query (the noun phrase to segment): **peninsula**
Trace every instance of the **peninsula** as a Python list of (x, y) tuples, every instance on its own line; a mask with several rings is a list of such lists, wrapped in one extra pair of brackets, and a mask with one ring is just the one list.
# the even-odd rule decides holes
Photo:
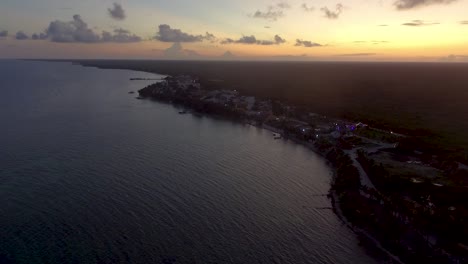
[(185, 75), (167, 77), (138, 91), (140, 98), (148, 98), (181, 105), (187, 109), (179, 113), (195, 112), (218, 115), (264, 128), (273, 131), (275, 139), (289, 139), (309, 147), (326, 158), (335, 169), (335, 174), (329, 196), (332, 200), (335, 212), (346, 219), (357, 233), (381, 245), (393, 256), (396, 262), (402, 261), (408, 263), (460, 263), (468, 261), (468, 223), (463, 219), (468, 219), (467, 194), (465, 187), (468, 183), (468, 166), (461, 161), (417, 149), (417, 138), (373, 127), (357, 120), (345, 120), (311, 112), (307, 108), (276, 100), (240, 94), (237, 90), (221, 90), (205, 89), (197, 77)]

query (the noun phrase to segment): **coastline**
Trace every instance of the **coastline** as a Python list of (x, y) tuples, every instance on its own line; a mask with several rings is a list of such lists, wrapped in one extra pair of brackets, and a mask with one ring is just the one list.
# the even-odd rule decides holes
[[(358, 227), (353, 225), (346, 217), (339, 206), (339, 202), (338, 195), (335, 190), (331, 188), (329, 197), (331, 201), (332, 205), (333, 211), (344, 224), (356, 234), (358, 235), (360, 240), (364, 237), (368, 240), (373, 243), (372, 248), (380, 251), (380, 253), (384, 254), (394, 263), (399, 263), (403, 264), (399, 257), (395, 255), (386, 249), (376, 238), (366, 231)], [(336, 172), (334, 172), (334, 179)], [(371, 244), (366, 244), (369, 246)]]
[[(232, 116), (221, 113), (210, 113), (199, 111), (189, 104), (182, 102), (175, 102), (171, 99), (165, 98), (150, 97), (150, 99), (168, 103), (172, 105), (179, 105), (192, 110), (189, 112), (200, 114), (207, 116), (218, 117), (236, 122), (250, 125), (259, 128), (281, 135), (281, 139), (292, 140), (295, 144), (299, 144), (311, 150), (325, 159), (325, 160), (332, 171), (332, 175), (329, 192), (327, 196), (330, 200), (333, 212), (347, 227), (357, 235), (360, 242), (360, 245), (372, 251), (372, 255), (380, 260), (385, 259), (385, 263), (403, 263), (399, 258), (390, 252), (384, 247), (381, 244), (377, 239), (368, 232), (352, 224), (340, 208), (339, 197), (338, 193), (334, 190), (333, 186), (337, 176), (337, 169), (327, 157), (327, 152), (320, 151), (313, 143), (302, 140), (294, 135), (290, 135), (285, 131), (267, 124), (259, 123), (255, 120), (243, 118), (233, 118)], [(143, 95), (142, 99), (148, 97)], [(139, 92), (141, 96), (142, 89)], [(286, 134), (285, 138), (282, 137)]]
[[(398, 209), (392, 206), (391, 198), (382, 196), (374, 186), (366, 184), (366, 180), (370, 183), (369, 174), (359, 157), (361, 149), (359, 144), (350, 143), (342, 139), (349, 136), (348, 131), (354, 137), (353, 131), (360, 125), (364, 131), (368, 131), (367, 125), (320, 115), (315, 113), (308, 113), (309, 117), (316, 117), (325, 119), (331, 129), (318, 134), (312, 129), (316, 127), (323, 128), (323, 123), (317, 123), (312, 122), (310, 127), (302, 118), (294, 116), (295, 111), (300, 109), (282, 102), (253, 97), (253, 103), (251, 103), (252, 96), (242, 96), (235, 90), (204, 90), (200, 85), (198, 78), (187, 75), (174, 76), (168, 75), (163, 81), (151, 84), (138, 91), (139, 95), (138, 99), (150, 99), (184, 107), (183, 113), (192, 112), (198, 115), (207, 115), (247, 124), (279, 134), (275, 135), (275, 139), (286, 138), (304, 146), (325, 158), (333, 172), (328, 196), (331, 200), (334, 213), (363, 241), (373, 249), (372, 255), (377, 251), (388, 258), (387, 263), (403, 263), (402, 259), (409, 263), (417, 263), (421, 260), (437, 260), (441, 263), (457, 263), (465, 257), (450, 254), (442, 248), (435, 248), (421, 231), (413, 225), (413, 230), (409, 232), (397, 226), (406, 226), (409, 222), (407, 217), (415, 216), (401, 214)], [(367, 148), (374, 150), (387, 149), (390, 141), (383, 140), (379, 142), (357, 133), (356, 138), (365, 140), (373, 146)], [(391, 138), (403, 138), (407, 136), (383, 130), (374, 129), (380, 133), (386, 133)], [(279, 105), (284, 115), (285, 108), (288, 113), (282, 117), (275, 113), (275, 104)], [(395, 230), (386, 228), (395, 224)], [(379, 211), (376, 214), (368, 209)], [(391, 252), (399, 252), (397, 256)], [(270, 118), (276, 116), (276, 121)], [(418, 237), (406, 237), (413, 235)], [(399, 236), (399, 240), (394, 239)], [(351, 156), (352, 151), (355, 155)]]
[[(459, 226), (464, 226), (463, 220), (468, 214), (468, 210), (463, 203), (468, 197), (463, 191), (468, 185), (456, 186), (464, 180), (444, 178), (442, 183), (419, 171), (428, 168), (441, 171), (449, 176), (453, 174), (468, 175), (467, 154), (457, 153), (458, 149), (440, 148), (421, 140), (410, 131), (380, 123), (375, 123), (373, 119), (346, 117), (342, 119), (330, 112), (319, 111), (314, 117), (322, 117), (330, 121), (329, 125), (336, 127), (341, 136), (336, 137), (330, 133), (322, 140), (308, 141), (300, 131), (293, 131), (299, 134), (297, 143), (304, 145), (327, 160), (335, 173), (331, 182), (330, 197), (334, 194), (333, 207), (340, 207), (341, 218), (361, 238), (369, 240), (359, 232), (365, 232), (378, 242), (378, 246), (407, 263), (419, 263), (424, 260), (439, 263), (463, 263), (468, 261), (468, 242)], [(140, 95), (138, 99), (150, 98), (162, 102), (182, 106), (186, 109), (193, 109), (196, 115), (208, 115), (259, 127), (258, 120), (249, 113), (241, 112), (229, 105), (217, 104), (212, 100), (205, 101), (198, 96), (179, 96), (179, 92), (191, 94), (191, 89), (187, 89), (187, 84), (170, 82), (174, 80), (188, 78), (198, 85), (197, 89), (210, 94), (216, 92), (221, 95), (238, 91), (224, 89), (240, 89), (248, 94), (248, 90), (221, 85), (205, 85), (208, 77), (193, 71), (174, 68), (169, 70), (161, 65), (157, 67), (143, 66), (137, 63), (133, 65), (92, 61), (75, 60), (70, 62), (86, 67), (94, 67), (104, 69), (126, 69), (155, 74), (164, 73), (166, 85), (164, 93), (152, 93), (160, 88), (155, 83), (137, 91)], [(366, 176), (360, 179), (362, 184), (356, 193), (356, 186), (347, 189), (335, 190), (336, 180), (342, 181), (338, 184), (343, 188), (343, 183), (355, 184), (353, 172), (342, 168), (351, 164), (337, 163), (337, 150), (343, 152), (352, 159), (353, 167)], [(260, 100), (280, 103), (283, 108), (288, 108), (288, 118), (293, 118), (297, 121), (306, 121), (301, 118), (290, 114), (297, 110), (303, 112), (314, 110), (286, 101), (281, 102), (270, 94), (258, 94)], [(401, 177), (400, 173), (412, 160), (419, 160), (415, 178)], [(394, 158), (385, 160), (384, 167), (379, 159), (386, 155), (405, 155), (405, 151), (412, 153), (409, 161)], [(340, 128), (346, 129), (351, 125), (364, 125), (351, 139)], [(427, 197), (431, 196), (437, 204), (422, 199), (418, 192), (422, 186), (431, 192), (424, 193)], [(286, 129), (286, 137), (290, 139), (291, 126), (287, 127), (277, 122), (272, 125)], [(390, 179), (393, 161), (400, 170)], [(262, 128), (278, 134), (278, 129), (261, 124)], [(395, 184), (400, 184), (406, 190), (406, 194), (394, 188)], [(424, 221), (428, 210), (433, 213), (427, 217), (436, 222)], [(434, 224), (440, 220), (444, 221), (442, 226)], [(313, 128), (322, 126), (312, 121)], [(454, 165), (454, 171), (444, 164)], [(283, 134), (273, 136), (277, 139), (282, 138)], [(437, 215), (442, 215), (444, 219), (437, 219)], [(375, 249), (376, 243), (372, 242), (371, 246)], [(464, 217), (454, 217), (460, 213)], [(353, 149), (346, 148), (350, 143)], [(389, 148), (388, 143), (395, 145)]]
[[(315, 153), (322, 157), (327, 163), (332, 171), (332, 175), (329, 193), (327, 196), (330, 200), (332, 207), (332, 209), (336, 216), (351, 230), (357, 235), (360, 241), (363, 237), (367, 240), (371, 241), (374, 244), (370, 245), (371, 244), (367, 243), (367, 247), (371, 246), (372, 250), (376, 250), (381, 251), (377, 253), (383, 254), (387, 257), (394, 263), (398, 263), (403, 264), (399, 257), (395, 255), (390, 252), (374, 237), (366, 231), (352, 224), (346, 217), (340, 208), (338, 194), (333, 188), (334, 182), (337, 176), (336, 169), (326, 157), (325, 153), (320, 152), (316, 147), (303, 141), (294, 138), (287, 138), (291, 140), (296, 144), (299, 144), (311, 150)], [(258, 126), (252, 125), (275, 133), (283, 133), (277, 129), (267, 125)]]

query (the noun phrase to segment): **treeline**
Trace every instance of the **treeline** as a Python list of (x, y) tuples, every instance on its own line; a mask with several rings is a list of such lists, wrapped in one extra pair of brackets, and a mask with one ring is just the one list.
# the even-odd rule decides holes
[[(371, 234), (386, 248), (406, 263), (455, 263), (468, 261), (468, 256), (458, 242), (453, 241), (463, 241), (455, 239), (454, 235), (458, 232), (457, 238), (461, 238), (460, 224), (453, 213), (448, 217), (443, 218), (441, 213), (435, 215), (432, 207), (427, 204), (419, 205), (399, 194), (388, 196), (374, 190), (361, 185), (359, 172), (348, 155), (343, 150), (329, 145), (324, 141), (316, 141), (315, 146), (327, 153), (326, 158), (336, 169), (332, 189), (337, 195), (340, 208), (343, 213), (352, 224)], [(373, 164), (371, 171), (375, 173), (382, 173), (382, 166)], [(439, 232), (445, 232), (445, 235), (439, 235)], [(434, 232), (437, 225), (438, 233)]]
[(461, 146), (465, 151), (468, 147), (468, 141), (464, 135), (468, 130), (468, 121), (466, 123), (468, 94), (464, 86), (468, 81), (467, 66), (462, 64), (369, 63), (265, 62), (151, 61), (81, 61), (82, 64), (108, 68), (124, 68), (172, 75), (187, 74), (199, 77), (202, 84), (206, 89), (237, 89), (243, 93), (265, 98), (271, 98), (307, 107), (314, 112), (361, 121), (373, 126), (424, 138), (427, 143), (443, 149)]
[(338, 193), (343, 200), (347, 200), (346, 196), (358, 194), (361, 188), (359, 171), (357, 169), (354, 165), (350, 157), (342, 150), (338, 148), (333, 148), (326, 156), (327, 160), (331, 162), (336, 169), (335, 173), (336, 173), (334, 181), (332, 188)]
[[(383, 203), (383, 198), (379, 193), (372, 189), (368, 189), (361, 186), (359, 172), (353, 164), (351, 158), (340, 149), (332, 149), (326, 156), (329, 161), (336, 167), (336, 172), (333, 184), (332, 189), (338, 196), (339, 205), (341, 210), (348, 220), (355, 226), (371, 234), (386, 248), (406, 262), (411, 263), (428, 263), (436, 258), (429, 257), (432, 253), (425, 240), (418, 234), (414, 231), (415, 229), (406, 222), (406, 218), (387, 203)], [(415, 253), (410, 245), (418, 245), (418, 251)], [(450, 263), (450, 261), (441, 261), (438, 258), (438, 263)]]
[(414, 133), (409, 136), (398, 140), (398, 150), (403, 151), (412, 152), (416, 150), (426, 153), (426, 155), (435, 155), (439, 156), (438, 160), (446, 162), (460, 162), (468, 165), (468, 149), (460, 145), (455, 147), (451, 147), (445, 142), (443, 138), (436, 134), (429, 132), (422, 132), (419, 134)]
[[(358, 160), (380, 192), (372, 190), (363, 190), (368, 196), (377, 203), (367, 203), (373, 215), (382, 222), (376, 227), (383, 228), (388, 225), (393, 231), (389, 234), (385, 234), (384, 238), (390, 234), (397, 235), (398, 239), (393, 241), (390, 246), (400, 250), (404, 247), (411, 248), (413, 257), (408, 259), (416, 261), (423, 255), (427, 255), (427, 260), (438, 263), (451, 263), (458, 260), (468, 261), (468, 234), (468, 211), (466, 205), (468, 194), (465, 187), (437, 186), (428, 181), (414, 183), (397, 177), (393, 178), (390, 174), (382, 165), (369, 158), (364, 151), (358, 151)], [(377, 233), (384, 235), (385, 231), (374, 228)]]

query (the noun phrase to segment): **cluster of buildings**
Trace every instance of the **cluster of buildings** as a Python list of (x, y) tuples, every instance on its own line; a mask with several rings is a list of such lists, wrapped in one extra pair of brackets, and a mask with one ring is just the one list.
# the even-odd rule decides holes
[(139, 91), (140, 96), (166, 100), (182, 104), (197, 111), (204, 112), (213, 112), (219, 114), (228, 114), (232, 117), (236, 117), (242, 119), (247, 122), (257, 124), (262, 124), (283, 132), (286, 135), (293, 135), (308, 140), (313, 140), (323, 137), (335, 140), (347, 135), (351, 135), (358, 129), (367, 125), (360, 123), (355, 123), (348, 121), (340, 120), (309, 112), (299, 107), (268, 99), (262, 99), (251, 96), (242, 95), (236, 90), (203, 90), (198, 79), (187, 75), (171, 76), (160, 82), (156, 83), (146, 87)]
[[(281, 135), (275, 134), (275, 138), (288, 137), (305, 141), (325, 156), (338, 155), (336, 149), (340, 150), (351, 159), (352, 165), (359, 174), (359, 179), (364, 190), (372, 189), (372, 193), (382, 195), (374, 186), (370, 177), (374, 180), (378, 179), (380, 184), (406, 186), (407, 193), (402, 197), (410, 203), (401, 207), (391, 207), (395, 204), (371, 201), (367, 204), (362, 203), (357, 207), (350, 206), (353, 213), (357, 212), (362, 219), (361, 214), (356, 208), (361, 208), (372, 210), (376, 208), (383, 212), (393, 209), (393, 216), (400, 217), (398, 213), (403, 210), (413, 210), (415, 217), (426, 216), (428, 211), (431, 216), (435, 214), (437, 207), (431, 200), (423, 201), (417, 197), (423, 188), (433, 187), (437, 190), (445, 190), (446, 186), (437, 179), (426, 178), (428, 170), (420, 159), (413, 158), (405, 154), (402, 160), (395, 160), (396, 153), (380, 153), (385, 149), (393, 149), (398, 146), (390, 143), (398, 142), (400, 137), (404, 136), (390, 131), (368, 128), (366, 124), (334, 118), (311, 112), (305, 108), (287, 104), (281, 101), (242, 95), (236, 90), (205, 90), (198, 79), (185, 75), (173, 77), (168, 77), (162, 81), (148, 86), (138, 91), (140, 96), (163, 100), (182, 105), (195, 111), (200, 112), (217, 114), (240, 120), (251, 124), (260, 125)], [(463, 207), (457, 205), (448, 207), (449, 214), (462, 212)], [(408, 176), (411, 182), (405, 183), (401, 174), (409, 173), (413, 174), (422, 176), (417, 178)], [(391, 177), (388, 168), (395, 170), (400, 169), (401, 173)], [(427, 208), (423, 214), (413, 209), (422, 207)], [(438, 180), (430, 185), (423, 183), (429, 180)], [(368, 193), (363, 193), (361, 188), (360, 196), (367, 197)], [(419, 190), (414, 192), (415, 197), (410, 197), (411, 190)], [(382, 219), (378, 221), (372, 221), (372, 226), (377, 222), (385, 223)], [(443, 197), (444, 191), (439, 191), (438, 196)], [(388, 214), (382, 214), (378, 217), (386, 218)], [(376, 218), (373, 212), (368, 218)], [(343, 173), (344, 180), (349, 175)], [(388, 201), (395, 200), (393, 195)], [(416, 153), (418, 157), (424, 153)], [(392, 206), (382, 207), (389, 204)], [(404, 225), (409, 221), (405, 220)], [(350, 198), (355, 199), (355, 195)]]

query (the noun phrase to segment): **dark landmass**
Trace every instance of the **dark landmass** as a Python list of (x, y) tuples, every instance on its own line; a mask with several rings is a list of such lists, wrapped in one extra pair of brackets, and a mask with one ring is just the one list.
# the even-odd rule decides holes
[(468, 138), (468, 105), (468, 64), (438, 63), (381, 63), (237, 62), (157, 61), (74, 61), (86, 66), (144, 71), (174, 76), (141, 89), (139, 99), (149, 98), (181, 105), (187, 108), (181, 114), (191, 111), (218, 115), (274, 130), (276, 139), (290, 139), (311, 148), (325, 157), (336, 170), (330, 194), (335, 212), (368, 243), (372, 244), (394, 256), (394, 262), (421, 263), (466, 263), (468, 259)]
[(414, 137), (376, 128), (360, 122), (330, 117), (306, 111), (303, 107), (277, 100), (244, 95), (235, 90), (225, 89), (220, 90), (206, 89), (197, 77), (186, 75), (170, 76), (160, 82), (152, 84), (138, 91), (141, 99), (147, 98), (182, 105), (187, 109), (178, 113), (182, 114), (191, 112), (213, 114), (248, 123), (271, 130), (275, 139), (289, 139), (309, 147), (326, 158), (335, 168), (334, 178), (330, 193), (334, 211), (361, 237), (363, 242), (391, 257), (391, 262), (424, 263), (465, 263), (468, 259), (468, 191), (468, 166), (455, 159), (414, 148)]
[(206, 61), (149, 61), (90, 60), (74, 62), (87, 66), (136, 70), (171, 75), (187, 74), (198, 78), (205, 89), (235, 89), (244, 94), (279, 100), (301, 106), (311, 111), (327, 115), (354, 120), (359, 120), (375, 127), (386, 129), (416, 137), (418, 141), (419, 149), (445, 151), (461, 157), (467, 157), (468, 141), (468, 104), (468, 64), (452, 63), (376, 63), (364, 62), (360, 63), (350, 62), (240, 62)]

